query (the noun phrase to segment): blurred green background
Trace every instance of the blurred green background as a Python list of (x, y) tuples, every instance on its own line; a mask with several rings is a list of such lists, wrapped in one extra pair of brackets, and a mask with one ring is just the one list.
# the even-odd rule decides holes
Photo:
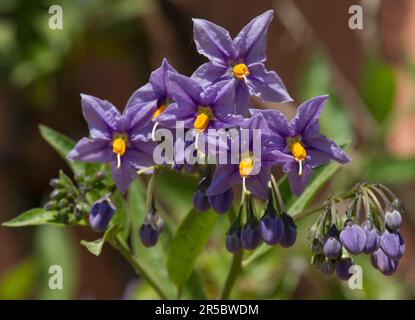
[[(268, 36), (268, 68), (279, 73), (297, 104), (313, 96), (328, 93), (331, 97), (325, 109), (321, 124), (323, 132), (338, 142), (353, 141), (349, 150), (353, 162), (340, 170), (314, 201), (322, 202), (329, 192), (340, 192), (362, 180), (385, 183), (404, 201), (406, 208), (402, 233), (406, 241), (406, 253), (393, 277), (385, 277), (371, 267), (368, 257), (358, 257), (357, 261), (363, 268), (363, 290), (352, 290), (334, 278), (326, 278), (310, 266), (311, 255), (306, 242), (307, 230), (317, 216), (312, 216), (300, 222), (297, 243), (292, 249), (275, 248), (245, 268), (230, 297), (260, 299), (413, 299), (415, 295), (414, 221), (415, 160), (415, 0), (386, 0), (360, 1), (364, 14), (364, 30), (352, 30), (348, 28), (349, 6), (360, 2), (341, 0), (276, 1), (166, 0), (66, 0), (48, 1), (0, 0), (0, 223), (29, 208), (42, 205), (50, 190), (49, 180), (57, 175), (60, 168), (69, 171), (66, 165), (40, 137), (37, 124), (45, 124), (75, 139), (85, 136), (87, 129), (81, 114), (79, 93), (87, 93), (109, 100), (122, 109), (131, 93), (146, 82), (151, 71), (166, 57), (181, 73), (189, 75), (205, 59), (197, 54), (192, 38), (192, 17), (208, 19), (230, 30), (233, 36), (252, 18), (272, 7), (277, 11)], [(81, 239), (93, 240), (98, 236), (86, 228), (58, 228), (44, 227), (17, 229), (0, 228), (0, 299), (60, 299), (157, 298), (156, 294), (147, 284), (136, 277), (126, 262), (107, 245), (101, 257), (94, 257), (78, 244)], [(228, 226), (228, 218), (220, 216), (208, 245), (197, 261), (196, 267), (207, 289), (207, 298), (215, 298), (225, 279), (231, 257), (224, 249), (224, 235)], [(197, 182), (172, 173), (157, 178), (157, 195), (173, 221), (181, 221), (190, 208), (192, 195)], [(47, 285), (49, 265), (60, 264), (64, 270), (64, 290), (50, 290)], [(54, 3), (63, 8), (63, 30), (52, 30), (48, 28), (49, 8)], [(276, 106), (291, 116), (295, 111), (295, 105)]]

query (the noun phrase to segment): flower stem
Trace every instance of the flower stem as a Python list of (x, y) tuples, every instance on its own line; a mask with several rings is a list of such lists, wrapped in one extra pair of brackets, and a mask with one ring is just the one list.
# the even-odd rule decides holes
[(113, 248), (120, 252), (123, 257), (127, 260), (137, 274), (148, 281), (148, 282), (159, 295), (162, 299), (166, 300), (167, 298), (163, 291), (144, 270), (136, 259), (132, 254), (127, 244), (123, 241), (117, 237), (110, 242)]
[[(226, 300), (228, 299), (234, 285), (238, 276), (240, 271), (241, 271), (242, 267), (243, 250), (242, 250), (238, 253), (233, 255), (232, 262), (225, 282), (223, 290), (220, 297), (221, 300)], [(232, 205), (228, 213), (229, 218), (230, 222), (231, 225), (237, 217), (236, 214), (235, 210), (233, 206)], [(244, 197), (246, 195), (243, 195), (243, 199)]]

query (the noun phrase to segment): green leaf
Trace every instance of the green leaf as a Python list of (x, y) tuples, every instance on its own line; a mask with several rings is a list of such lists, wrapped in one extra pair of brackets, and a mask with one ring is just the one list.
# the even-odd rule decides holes
[(72, 150), (75, 145), (74, 141), (66, 136), (44, 125), (39, 125), (39, 129), (42, 136), (68, 164), (74, 172), (84, 171), (85, 166), (83, 163), (72, 161), (67, 160), (67, 154)]
[(106, 230), (103, 237), (94, 241), (91, 241), (81, 240), (81, 245), (85, 246), (88, 250), (91, 253), (96, 256), (98, 256), (101, 254), (104, 243), (112, 239), (121, 231), (121, 227), (118, 225), (113, 225)]
[(195, 210), (193, 208), (187, 215), (179, 227), (173, 239), (168, 257), (167, 266), (170, 279), (177, 285), (179, 297), (182, 291), (182, 290), (193, 270), (197, 258), (207, 243), (208, 239), (217, 219), (217, 214), (210, 210), (205, 213), (199, 213)]
[[(59, 228), (51, 226), (42, 226), (37, 228), (34, 240), (35, 246), (34, 246), (36, 254), (35, 258), (39, 265), (37, 277), (36, 299), (44, 300), (45, 299), (74, 299), (78, 291), (79, 279), (79, 247), (71, 228)], [(62, 268), (62, 289), (58, 290), (51, 290), (49, 283), (54, 273), (50, 273), (50, 266), (57, 266)]]
[(370, 56), (366, 60), (363, 71), (361, 87), (361, 92), (362, 98), (370, 111), (379, 123), (383, 123), (389, 115), (392, 109), (395, 93), (395, 76), (392, 68), (378, 57), (374, 56)]
[(66, 224), (63, 223), (60, 218), (57, 211), (47, 211), (42, 208), (33, 208), (6, 222), (2, 223), (2, 226), (9, 227), (22, 227), (26, 226), (47, 225), (51, 225), (63, 227), (67, 226), (78, 225), (86, 225), (85, 220), (77, 221), (74, 217)]
[(119, 236), (120, 236), (124, 239), (128, 238), (130, 222), (127, 203), (119, 191), (117, 191), (119, 190), (115, 191), (111, 198), (116, 208), (116, 210), (113, 217), (110, 222), (109, 226), (120, 226), (121, 230)]
[(42, 208), (34, 208), (23, 213), (7, 222), (2, 223), (2, 226), (9, 227), (15, 227), (32, 226), (46, 224), (55, 224), (60, 225), (59, 219), (58, 219), (56, 211), (46, 211)]

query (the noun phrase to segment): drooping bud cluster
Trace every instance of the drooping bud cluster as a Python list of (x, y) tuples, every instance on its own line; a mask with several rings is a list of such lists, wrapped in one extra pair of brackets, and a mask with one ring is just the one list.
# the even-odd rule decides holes
[[(226, 247), (229, 252), (234, 253), (238, 253), (242, 248), (248, 250), (253, 250), (258, 247), (262, 240), (268, 245), (275, 245), (279, 244), (286, 248), (290, 247), (294, 244), (297, 235), (296, 226), (292, 218), (283, 210), (284, 206), (281, 198), (277, 196), (277, 186), (270, 184), (268, 200), (263, 211), (261, 218), (258, 220), (253, 199), (249, 192), (244, 195), (245, 198), (240, 207), (238, 215), (235, 221), (227, 233), (226, 242)], [(242, 227), (242, 214), (245, 210), (246, 216), (245, 222)]]
[(105, 173), (100, 171), (92, 175), (88, 176), (79, 175), (75, 176), (75, 182), (60, 170), (59, 177), (50, 181), (50, 184), (53, 189), (49, 196), (48, 202), (44, 205), (44, 209), (48, 211), (56, 211), (59, 219), (61, 223), (68, 224), (73, 222), (82, 220), (88, 214), (90, 207), (87, 200), (87, 193), (93, 190), (101, 194), (107, 192), (111, 187), (105, 179)]
[(403, 208), (401, 203), (389, 189), (382, 185), (372, 185), (363, 183), (356, 186), (351, 194), (352, 198), (343, 217), (339, 216), (336, 205), (337, 201), (343, 201), (343, 199), (333, 196), (328, 200), (319, 218), (310, 230), (311, 249), (314, 253), (312, 264), (319, 267), (323, 273), (330, 275), (336, 271), (337, 276), (343, 280), (348, 280), (353, 273), (350, 268), (354, 263), (351, 255), (369, 254), (373, 266), (385, 275), (391, 275), (396, 271), (400, 260), (404, 253), (405, 245), (399, 230), (402, 223)]
[(145, 247), (151, 247), (157, 244), (159, 237), (160, 233), (164, 230), (164, 221), (157, 212), (155, 202), (153, 191), (154, 185), (154, 180), (150, 180), (148, 187), (148, 193), (147, 214), (145, 218), (143, 223), (139, 229), (139, 233), (140, 239), (142, 243)]

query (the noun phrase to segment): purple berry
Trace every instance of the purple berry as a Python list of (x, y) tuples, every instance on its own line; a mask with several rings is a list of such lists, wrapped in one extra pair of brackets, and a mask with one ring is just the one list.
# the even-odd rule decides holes
[(140, 237), (142, 244), (146, 247), (150, 247), (154, 246), (157, 242), (159, 237), (159, 233), (156, 227), (149, 223), (145, 223), (141, 225), (139, 232)]
[(111, 201), (107, 198), (103, 198), (95, 202), (92, 207), (89, 214), (89, 222), (91, 226), (95, 231), (100, 232), (104, 232), (107, 227), (115, 211), (115, 208)]
[(288, 248), (292, 246), (295, 243), (297, 235), (297, 228), (292, 218), (292, 217), (285, 213), (282, 215), (282, 219), (284, 223), (284, 233), (279, 243), (282, 247)]
[(283, 236), (284, 232), (284, 224), (282, 220), (276, 215), (265, 214), (260, 220), (259, 225), (260, 234), (265, 243), (269, 245), (275, 245), (280, 241)]
[(241, 242), (244, 249), (250, 250), (254, 250), (259, 245), (260, 241), (260, 234), (258, 226), (256, 225), (246, 224), (248, 225), (245, 225), (241, 232)]

